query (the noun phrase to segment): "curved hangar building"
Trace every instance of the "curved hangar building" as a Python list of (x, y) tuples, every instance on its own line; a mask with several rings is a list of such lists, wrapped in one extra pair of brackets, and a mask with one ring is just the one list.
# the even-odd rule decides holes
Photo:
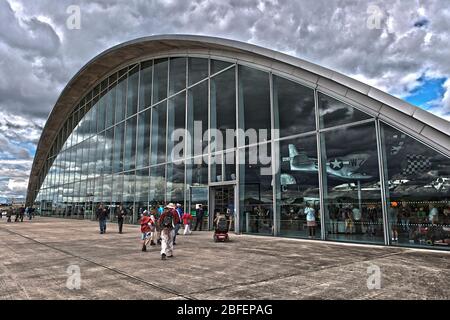
[(48, 119), (39, 142), (29, 181), (27, 203), (36, 205), (42, 215), (94, 219), (96, 207), (101, 203), (109, 206), (113, 220), (115, 209), (121, 202), (128, 210), (128, 223), (136, 223), (142, 210), (170, 202), (179, 203), (194, 213), (200, 203), (205, 209), (204, 228), (211, 229), (214, 212), (227, 210), (233, 218), (234, 232), (288, 237), (450, 249), (450, 126), (449, 122), (374, 88), (336, 72), (291, 56), (242, 42), (209, 37), (185, 35), (163, 35), (141, 38), (118, 45), (100, 54), (89, 62), (70, 80), (57, 101)]

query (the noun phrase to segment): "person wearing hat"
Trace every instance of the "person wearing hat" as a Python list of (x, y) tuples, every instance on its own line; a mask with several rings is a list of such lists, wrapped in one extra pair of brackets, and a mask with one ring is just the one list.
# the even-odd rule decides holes
[(179, 222), (178, 214), (175, 206), (173, 203), (169, 203), (161, 216), (159, 220), (160, 227), (162, 228), (161, 233), (161, 259), (164, 260), (168, 257), (173, 257), (173, 241), (175, 233), (174, 228)]
[(142, 216), (140, 221), (141, 229), (142, 251), (146, 251), (146, 247), (150, 239), (152, 221), (147, 210), (143, 211), (143, 216)]

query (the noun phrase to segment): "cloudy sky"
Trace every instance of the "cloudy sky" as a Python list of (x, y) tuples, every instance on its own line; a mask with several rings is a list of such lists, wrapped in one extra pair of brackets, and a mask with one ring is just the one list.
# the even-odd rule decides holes
[[(36, 145), (47, 117), (64, 86), (77, 71), (94, 56), (114, 45), (142, 36), (171, 33), (183, 33), (218, 36), (248, 42), (284, 52), (336, 70), (395, 95), (450, 121), (450, 0), (371, 1), (343, 0), (192, 0), (188, 1), (162, 0), (97, 0), (91, 1), (67, 0), (0, 0), (0, 199), (24, 196)], [(80, 7), (80, 29), (67, 29), (68, 9), (72, 4)]]

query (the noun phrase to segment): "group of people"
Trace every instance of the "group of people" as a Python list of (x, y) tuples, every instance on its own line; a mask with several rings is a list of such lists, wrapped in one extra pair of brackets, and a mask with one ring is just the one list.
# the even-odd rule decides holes
[[(331, 204), (328, 206), (329, 224), (329, 233), (333, 234), (344, 233), (347, 235), (360, 234), (358, 235), (366, 234), (370, 236), (374, 236), (382, 232), (382, 218), (381, 207), (374, 204), (362, 205), (361, 207), (357, 204), (344, 204), (340, 203), (338, 204)], [(342, 223), (343, 228), (339, 228)]]
[(426, 242), (433, 245), (437, 243), (450, 245), (450, 206), (446, 205), (436, 205), (432, 203), (412, 203), (391, 201), (389, 209), (389, 217), (391, 225), (392, 241), (398, 241), (399, 234), (403, 234), (405, 238), (407, 237), (410, 243), (419, 243)]
[[(184, 227), (184, 235), (193, 234), (190, 227), (194, 217), (188, 212), (184, 212), (182, 205), (170, 203), (166, 205), (156, 205), (149, 210), (139, 209), (140, 214), (139, 221), (141, 228), (142, 251), (147, 251), (147, 246), (161, 245), (161, 259), (164, 260), (168, 257), (173, 257), (173, 246), (176, 245), (176, 239), (182, 224)], [(106, 223), (109, 218), (110, 210), (107, 206), (100, 204), (96, 211), (96, 216), (99, 222), (100, 234), (106, 233)], [(115, 213), (117, 220), (119, 233), (123, 233), (123, 224), (125, 216), (128, 214), (123, 205), (119, 205), (116, 209)], [(204, 210), (201, 204), (196, 208), (196, 221), (194, 231), (198, 228), (201, 232), (204, 216)]]
[[(31, 221), (34, 215), (34, 208), (21, 206), (22, 207), (16, 208), (11, 206), (6, 212), (7, 222), (11, 222), (12, 220), (12, 216), (15, 215), (15, 222), (23, 222), (25, 215)], [(1, 215), (0, 218), (2, 218)]]

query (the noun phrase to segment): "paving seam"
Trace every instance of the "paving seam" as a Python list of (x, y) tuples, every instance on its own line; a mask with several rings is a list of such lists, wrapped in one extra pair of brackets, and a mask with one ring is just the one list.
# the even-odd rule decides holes
[(184, 298), (188, 300), (196, 300), (195, 298), (178, 292), (177, 291), (160, 286), (138, 277), (132, 275), (118, 269), (96, 262), (88, 258), (82, 257), (74, 254), (67, 251), (47, 244), (43, 242), (39, 241), (27, 236), (22, 235), (19, 233), (12, 231), (8, 229), (2, 228), (11, 234), (13, 234), (47, 247), (65, 254), (88, 262), (109, 270), (122, 275), (126, 277), (143, 283), (164, 292), (168, 293)]
[[(218, 287), (213, 288), (205, 289), (201, 291), (197, 291), (189, 292), (190, 295), (195, 294), (207, 292), (212, 291), (219, 289), (224, 289), (233, 287), (238, 286), (245, 286), (257, 284), (279, 280), (297, 276), (301, 275), (305, 275), (305, 272), (300, 273), (293, 273), (285, 275), (279, 276), (270, 277), (265, 279), (246, 282), (237, 283), (229, 285)], [(354, 264), (366, 262), (376, 259), (384, 258), (396, 255), (400, 255), (406, 252), (393, 252), (395, 253), (390, 253), (366, 259), (364, 259), (342, 264), (336, 264), (325, 267), (318, 270), (312, 270), (306, 273), (312, 273), (338, 267), (348, 266)]]

